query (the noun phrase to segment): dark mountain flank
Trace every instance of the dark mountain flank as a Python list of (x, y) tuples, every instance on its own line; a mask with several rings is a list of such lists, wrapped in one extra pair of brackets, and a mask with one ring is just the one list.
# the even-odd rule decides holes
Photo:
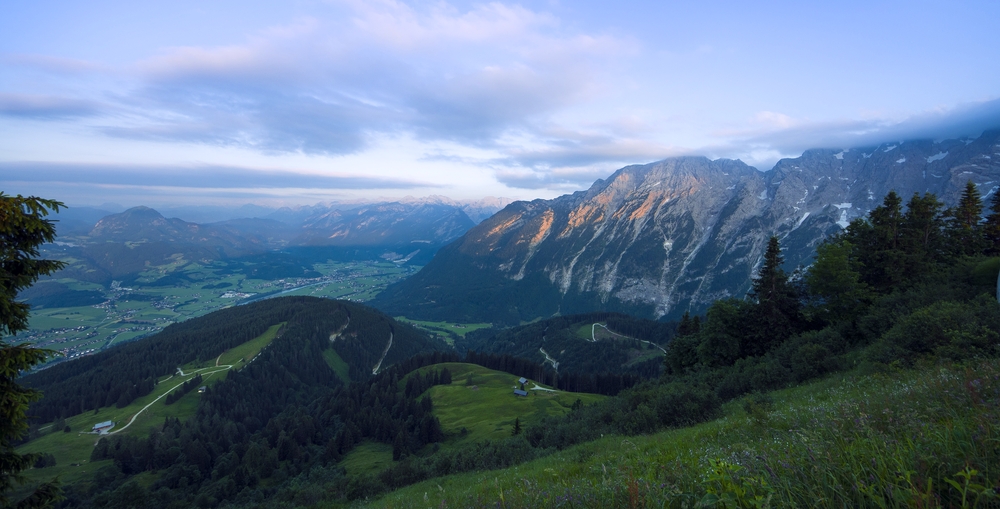
[(513, 203), (442, 249), (420, 273), (387, 289), (373, 304), (391, 313), (421, 318), (516, 323), (546, 316), (601, 310), (658, 318), (677, 318), (687, 310), (701, 312), (715, 299), (745, 295), (771, 235), (780, 237), (787, 269), (810, 264), (817, 242), (869, 213), (891, 189), (906, 199), (914, 193), (932, 193), (953, 206), (968, 180), (974, 182), (985, 200), (1000, 184), (1000, 131), (989, 131), (974, 139), (900, 142), (862, 148), (809, 150), (799, 158), (781, 160), (771, 171), (761, 172), (739, 161), (684, 157), (622, 168), (588, 190), (550, 200)]

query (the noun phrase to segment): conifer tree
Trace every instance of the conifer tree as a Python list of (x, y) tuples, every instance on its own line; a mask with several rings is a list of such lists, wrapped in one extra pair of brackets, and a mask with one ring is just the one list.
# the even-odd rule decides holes
[(397, 433), (393, 443), (393, 450), (392, 455), (394, 461), (398, 461), (402, 458), (406, 444), (406, 438), (402, 430)]
[(682, 337), (697, 334), (700, 328), (700, 319), (697, 315), (692, 318), (689, 311), (685, 311), (678, 326), (677, 333), (677, 337)]
[(512, 431), (512, 436), (515, 436), (520, 434), (522, 430), (519, 419), (520, 418), (516, 416), (514, 425)]
[(980, 253), (984, 247), (983, 236), (983, 229), (981, 223), (983, 206), (977, 186), (969, 180), (957, 207), (950, 211), (951, 221), (949, 222), (948, 233), (952, 241), (952, 245), (956, 253), (961, 256), (970, 256)]
[(943, 205), (933, 193), (925, 193), (922, 197), (915, 193), (907, 205), (907, 209), (903, 219), (903, 231), (901, 237), (902, 254), (899, 259), (903, 265), (903, 276), (909, 280), (915, 280), (930, 271), (934, 265), (944, 259), (947, 251), (945, 240), (942, 233), (945, 226)]
[(782, 269), (783, 259), (779, 242), (773, 235), (769, 240), (762, 267), (754, 279), (750, 297), (756, 301), (756, 306), (752, 309), (750, 318), (752, 321), (751, 330), (743, 353), (753, 355), (760, 354), (788, 338), (795, 332), (800, 320), (800, 303), (794, 287), (790, 284), (788, 274)]
[(812, 300), (810, 313), (827, 322), (834, 322), (854, 316), (860, 308), (866, 305), (870, 297), (866, 285), (860, 279), (852, 244), (839, 236), (818, 245), (816, 260), (809, 268), (805, 276), (805, 282)]
[(985, 249), (986, 254), (993, 256), (1000, 255), (1000, 192), (995, 192), (992, 197), (990, 208), (991, 213), (987, 217), (984, 225)]
[(40, 398), (41, 393), (21, 386), (14, 381), (24, 371), (45, 360), (53, 352), (31, 347), (27, 344), (11, 345), (2, 338), (27, 329), (30, 305), (15, 300), (18, 293), (33, 284), (40, 276), (49, 274), (64, 266), (60, 261), (38, 259), (40, 245), (55, 240), (55, 230), (53, 221), (45, 219), (50, 210), (58, 212), (63, 203), (34, 197), (9, 197), (0, 192), (0, 507), (47, 507), (62, 497), (55, 482), (44, 483), (26, 498), (14, 503), (8, 498), (14, 486), (24, 482), (22, 471), (31, 467), (38, 460), (39, 454), (19, 454), (14, 451), (13, 441), (22, 436), (27, 428), (26, 411), (29, 403)]
[(903, 221), (902, 202), (896, 191), (891, 191), (884, 197), (883, 204), (870, 211), (867, 220), (857, 219), (851, 223), (843, 234), (843, 238), (856, 247), (862, 281), (878, 292), (886, 292), (903, 280), (906, 254), (902, 245)]

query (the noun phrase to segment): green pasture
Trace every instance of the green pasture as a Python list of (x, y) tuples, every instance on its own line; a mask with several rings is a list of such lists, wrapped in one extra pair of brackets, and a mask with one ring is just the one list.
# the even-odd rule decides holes
[(598, 321), (596, 327), (593, 322), (580, 325), (575, 331), (575, 335), (589, 341), (593, 338), (599, 341), (609, 339), (622, 339), (628, 337), (622, 335), (614, 334), (605, 328), (606, 324), (599, 323)]
[(711, 422), (645, 436), (609, 436), (507, 469), (439, 477), (395, 491), (365, 507), (671, 507), (886, 507), (885, 491), (889, 486), (899, 507), (940, 507), (944, 496), (958, 507), (995, 507), (1000, 501), (993, 488), (1000, 475), (1000, 453), (995, 444), (1000, 432), (1000, 408), (985, 396), (1000, 394), (1000, 360), (991, 360), (956, 366), (928, 366), (916, 371), (901, 371), (863, 376), (844, 374), (762, 396), (749, 396), (723, 406), (723, 416)]
[(665, 357), (663, 351), (653, 346), (644, 343), (640, 343), (642, 350), (640, 354), (626, 363), (627, 366), (631, 366), (658, 357)]
[[(224, 378), (228, 374), (216, 367), (216, 358), (183, 366), (185, 377), (174, 374), (160, 379), (151, 393), (137, 399), (124, 408), (102, 407), (96, 413), (92, 411), (65, 418), (71, 429), (69, 433), (43, 426), (44, 435), (17, 448), (18, 453), (35, 452), (53, 454), (56, 459), (56, 467), (28, 471), (29, 479), (40, 481), (59, 475), (66, 482), (83, 478), (88, 472), (92, 473), (97, 468), (82, 468), (89, 464), (90, 453), (100, 436), (82, 432), (89, 432), (95, 424), (110, 420), (116, 423), (112, 431), (125, 428), (121, 433), (147, 435), (151, 427), (161, 426), (167, 416), (185, 420), (195, 414), (200, 396), (194, 389), (168, 407), (161, 398), (198, 374), (203, 373), (204, 384), (209, 386)], [(233, 369), (239, 369), (244, 359), (248, 362), (276, 338), (283, 323), (272, 326), (256, 338), (224, 352), (218, 359), (220, 365), (233, 365)], [(140, 414), (130, 426), (125, 427), (136, 413)]]
[(401, 316), (396, 316), (396, 320), (411, 324), (419, 328), (426, 329), (432, 331), (441, 331), (454, 334), (464, 338), (467, 333), (480, 329), (492, 327), (490, 323), (477, 323), (465, 324), (449, 322), (438, 322), (417, 320), (411, 319)]
[[(606, 397), (600, 395), (560, 391), (552, 392), (537, 390), (528, 390), (529, 396), (520, 397), (513, 394), (513, 389), (519, 386), (517, 376), (466, 363), (445, 363), (423, 368), (418, 371), (437, 370), (446, 367), (452, 374), (451, 385), (435, 386), (428, 391), (432, 399), (434, 415), (438, 417), (447, 439), (445, 445), (454, 446), (482, 440), (503, 438), (509, 436), (516, 418), (520, 418), (522, 426), (546, 416), (566, 414), (578, 398), (585, 404), (593, 403)], [(531, 389), (537, 385), (530, 380), (524, 387)], [(472, 386), (465, 385), (470, 374), (472, 375)]]
[(350, 384), (349, 369), (348, 364), (339, 356), (335, 350), (331, 347), (323, 351), (323, 357), (326, 362), (341, 380), (346, 384)]
[(365, 442), (353, 448), (341, 461), (339, 465), (343, 467), (348, 475), (353, 477), (355, 476), (376, 474), (393, 465), (392, 453), (393, 449), (391, 445), (368, 441)]

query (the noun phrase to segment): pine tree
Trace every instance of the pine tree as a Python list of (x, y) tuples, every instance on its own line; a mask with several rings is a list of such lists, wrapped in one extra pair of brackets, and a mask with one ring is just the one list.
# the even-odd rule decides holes
[(843, 233), (843, 239), (855, 246), (855, 252), (858, 256), (858, 264), (861, 280), (877, 292), (886, 293), (903, 281), (906, 254), (903, 248), (902, 235), (904, 229), (901, 198), (894, 191), (890, 191), (885, 197), (882, 205), (872, 210), (866, 220), (860, 218), (853, 221)]
[(18, 293), (31, 285), (42, 275), (50, 274), (63, 266), (62, 262), (39, 259), (39, 245), (55, 240), (55, 230), (53, 221), (45, 219), (50, 210), (58, 212), (63, 203), (32, 197), (9, 197), (0, 192), (0, 506), (41, 507), (50, 505), (62, 497), (55, 481), (41, 484), (25, 499), (12, 503), (8, 496), (15, 485), (25, 482), (21, 472), (31, 467), (38, 460), (38, 454), (18, 454), (11, 443), (23, 435), (28, 427), (26, 413), (29, 403), (42, 397), (39, 392), (19, 385), (15, 381), (19, 374), (44, 361), (52, 352), (31, 347), (27, 344), (11, 345), (2, 339), (2, 335), (12, 335), (27, 328), (30, 305), (15, 300)]
[(393, 443), (393, 460), (396, 461), (400, 460), (403, 456), (406, 444), (406, 438), (402, 430), (397, 433)]
[(902, 254), (900, 259), (903, 264), (903, 276), (908, 280), (915, 280), (932, 270), (935, 265), (946, 258), (947, 249), (945, 239), (942, 232), (945, 227), (944, 214), (942, 210), (944, 206), (933, 193), (925, 193), (922, 197), (915, 193), (907, 205), (907, 209), (903, 219), (903, 228), (901, 238)]
[(860, 281), (854, 247), (851, 243), (839, 237), (824, 242), (818, 246), (816, 260), (809, 268), (805, 276), (805, 280), (811, 300), (810, 311), (816, 317), (827, 322), (835, 322), (853, 317), (871, 299), (866, 284)]
[(754, 280), (750, 296), (756, 302), (756, 306), (752, 309), (750, 318), (752, 321), (743, 354), (756, 355), (762, 353), (791, 336), (795, 331), (800, 321), (800, 303), (794, 287), (790, 284), (788, 274), (782, 269), (783, 259), (778, 238), (771, 236), (764, 257), (763, 265)]
[(1000, 192), (995, 192), (991, 200), (990, 210), (992, 213), (987, 216), (986, 221), (984, 225), (985, 249), (986, 254), (993, 256), (1000, 255)]
[(516, 416), (514, 425), (511, 433), (512, 437), (520, 434), (522, 430), (521, 425), (519, 419), (520, 418)]
[(961, 256), (970, 256), (980, 253), (984, 247), (983, 230), (981, 223), (983, 206), (977, 186), (973, 182), (968, 181), (958, 206), (950, 212), (951, 220), (948, 227), (948, 234), (952, 241), (952, 245), (956, 253)]
[(692, 318), (689, 311), (686, 311), (682, 317), (677, 330), (677, 336), (682, 337), (697, 334), (700, 328), (700, 319), (697, 315)]

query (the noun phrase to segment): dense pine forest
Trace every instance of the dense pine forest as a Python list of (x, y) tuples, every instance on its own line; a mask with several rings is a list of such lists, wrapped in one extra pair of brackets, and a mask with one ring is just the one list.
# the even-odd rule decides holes
[[(543, 351), (558, 362), (558, 375), (568, 380), (570, 376), (591, 375), (630, 375), (634, 378), (656, 378), (661, 371), (660, 345), (666, 345), (674, 336), (676, 324), (655, 321), (612, 312), (596, 312), (555, 317), (508, 329), (482, 329), (468, 333), (464, 341), (456, 342), (456, 348), (508, 355), (545, 362)], [(594, 340), (594, 333), (599, 337), (611, 336), (603, 340)], [(579, 390), (583, 392), (595, 392), (592, 390)]]

